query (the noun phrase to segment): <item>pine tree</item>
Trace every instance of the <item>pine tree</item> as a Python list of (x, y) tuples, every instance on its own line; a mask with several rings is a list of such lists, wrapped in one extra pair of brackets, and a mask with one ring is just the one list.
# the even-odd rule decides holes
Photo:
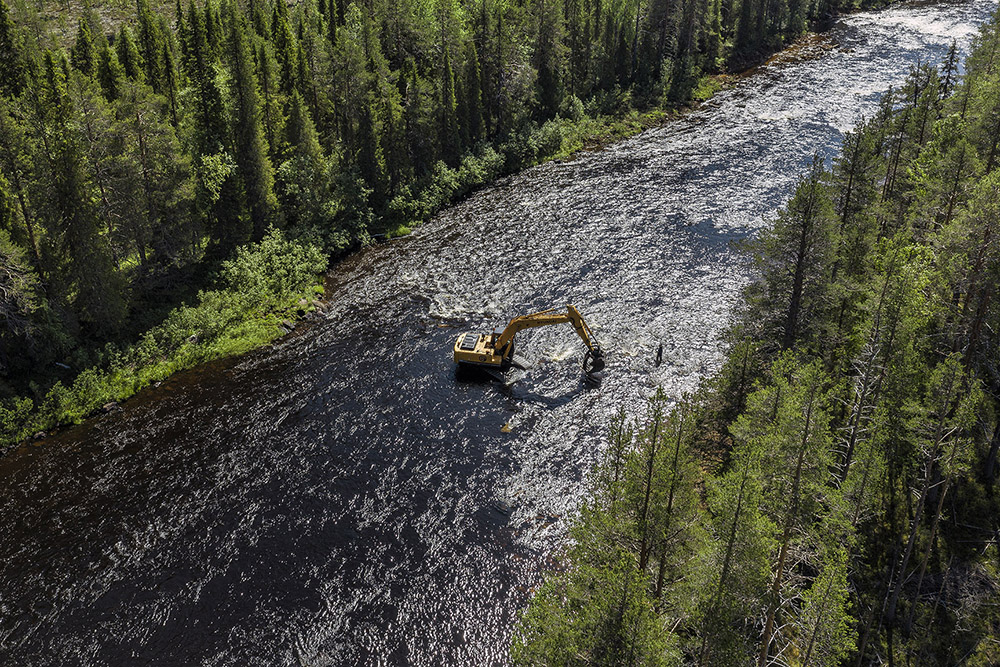
[(802, 656), (802, 664), (818, 667), (835, 667), (841, 665), (855, 647), (851, 635), (851, 618), (849, 611), (848, 561), (845, 549), (838, 545), (827, 547), (823, 556), (820, 572), (807, 592), (803, 594), (803, 609), (796, 622), (801, 637), (799, 651)]
[(763, 389), (749, 398), (747, 410), (732, 428), (737, 441), (749, 442), (761, 451), (763, 477), (768, 483), (764, 490), (768, 512), (779, 530), (773, 578), (766, 600), (766, 614), (757, 664), (762, 667), (768, 664), (776, 625), (783, 610), (782, 598), (788, 598), (784, 580), (791, 569), (791, 555), (795, 550), (793, 543), (809, 535), (810, 522), (823, 515), (822, 501), (834, 492), (827, 484), (827, 472), (832, 464), (829, 424), (830, 418), (826, 408), (825, 377), (816, 363), (800, 368), (799, 360), (791, 356), (783, 356), (771, 368), (775, 386)]
[[(12, 197), (16, 202), (20, 220), (24, 227), (23, 234), (13, 226), (8, 227), (11, 234), (21, 247), (27, 248), (35, 271), (44, 284), (47, 280), (47, 272), (42, 260), (42, 240), (38, 229), (36, 206), (31, 204), (28, 192), (28, 186), (33, 174), (30, 146), (24, 127), (12, 117), (9, 101), (0, 97), (0, 170), (9, 181), (7, 202)], [(8, 216), (8, 223), (12, 225), (12, 218)]]
[(78, 317), (95, 331), (105, 333), (117, 329), (125, 312), (120, 277), (112, 263), (107, 241), (102, 237), (84, 169), (85, 165), (77, 136), (72, 128), (73, 114), (62, 69), (51, 52), (46, 52), (44, 60), (44, 94), (41, 99), (41, 113), (53, 132), (44, 158), (48, 177), (38, 184), (46, 189), (38, 195), (46, 208), (47, 235), (55, 242), (60, 258), (66, 265), (65, 281), (60, 285), (62, 294), (72, 298), (71, 305)]
[(164, 107), (165, 101), (141, 84), (128, 83), (116, 108), (116, 123), (112, 138), (112, 145), (116, 158), (115, 189), (124, 196), (128, 210), (127, 220), (129, 237), (144, 266), (151, 260), (147, 257), (147, 246), (154, 250), (153, 260), (166, 266), (186, 258), (192, 215), (193, 193), (190, 162), (183, 153)]
[(25, 258), (23, 250), (11, 241), (6, 228), (9, 223), (4, 217), (9, 213), (5, 178), (0, 174), (0, 324), (0, 370), (6, 377), (12, 365), (19, 360), (29, 358), (34, 346), (36, 324), (34, 320), (35, 311), (39, 308), (38, 280)]
[[(816, 157), (808, 176), (802, 181), (788, 205), (779, 215), (772, 228), (754, 242), (753, 252), (766, 276), (759, 286), (768, 291), (759, 294), (755, 286), (749, 297), (750, 306), (759, 314), (754, 318), (770, 331), (781, 330), (781, 346), (787, 349), (810, 332), (804, 331), (803, 322), (808, 320), (814, 328), (819, 324), (809, 316), (820, 308), (823, 290), (827, 287), (836, 245), (836, 230), (831, 202), (825, 185), (822, 161)], [(770, 259), (765, 258), (781, 258), (781, 264), (776, 264)]]
[(745, 665), (752, 654), (747, 631), (754, 619), (748, 618), (747, 609), (760, 609), (765, 594), (769, 555), (774, 545), (776, 528), (763, 511), (763, 490), (761, 486), (760, 462), (761, 452), (751, 442), (734, 452), (728, 472), (717, 479), (709, 480), (708, 505), (713, 518), (711, 528), (715, 538), (709, 582), (699, 599), (699, 610), (696, 621), (701, 640), (697, 655), (698, 667)]
[[(69, 80), (68, 94), (72, 104), (79, 130), (81, 151), (86, 161), (86, 170), (91, 176), (91, 184), (94, 190), (96, 210), (107, 240), (113, 262), (117, 265), (121, 265), (121, 258), (128, 256), (126, 236), (122, 228), (132, 222), (126, 211), (128, 207), (124, 193), (112, 183), (116, 153), (109, 143), (115, 121), (110, 106), (90, 80), (77, 74)], [(137, 249), (143, 262), (142, 249)]]

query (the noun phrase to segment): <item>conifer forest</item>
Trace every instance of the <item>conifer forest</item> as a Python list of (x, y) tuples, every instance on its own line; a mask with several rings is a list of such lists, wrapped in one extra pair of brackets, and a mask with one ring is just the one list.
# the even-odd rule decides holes
[[(15, 537), (0, 537), (0, 664), (116, 664), (126, 654), (153, 664), (420, 664), (984, 667), (1000, 664), (1000, 80), (1000, 8), (940, 57), (899, 66), (898, 80), (830, 147), (810, 147), (811, 162), (759, 227), (704, 241), (731, 249), (738, 288), (711, 303), (721, 324), (690, 347), (710, 349), (684, 392), (657, 380), (664, 350), (656, 313), (627, 302), (601, 307), (600, 260), (557, 233), (530, 239), (516, 224), (462, 237), (468, 219), (491, 216), (526, 170), (543, 168), (538, 203), (506, 197), (524, 226), (551, 224), (542, 209), (578, 198), (588, 152), (681, 122), (712, 124), (711, 100), (755, 77), (781, 82), (780, 61), (851, 55), (849, 21), (837, 44), (822, 37), (840, 19), (907, 8), (933, 18), (935, 3), (874, 0), (175, 0), (0, 0), (0, 519)], [(590, 326), (568, 319), (587, 346), (600, 339), (609, 368), (589, 385), (554, 342), (519, 380), (470, 381), (456, 374), (461, 330), (503, 325), (541, 304), (542, 296), (494, 297), (503, 290), (577, 301)], [(624, 222), (602, 208), (616, 268), (641, 256), (639, 226), (663, 225), (663, 248), (692, 231), (663, 223), (656, 212)], [(459, 592), (491, 580), (503, 601), (455, 630)], [(252, 630), (258, 612), (269, 623), (322, 628), (307, 642)], [(96, 639), (79, 626), (131, 627), (148, 613), (173, 633), (165, 640), (155, 625)], [(485, 654), (468, 649), (483, 618), (504, 628)], [(609, 283), (647, 280), (662, 268), (647, 261), (626, 278), (608, 268)], [(404, 636), (425, 603), (429, 638)], [(546, 511), (578, 482), (581, 490), (564, 515)], [(506, 262), (507, 285), (482, 278), (491, 262)], [(628, 170), (628, 148), (592, 171)], [(450, 549), (473, 574), (434, 562)], [(115, 581), (68, 584), (108, 567)], [(411, 577), (427, 600), (397, 599)], [(157, 579), (104, 596), (149, 569)], [(357, 581), (381, 588), (344, 603)], [(163, 592), (162, 610), (141, 607), (144, 596)], [(565, 285), (543, 272), (565, 261)], [(670, 348), (665, 363), (682, 367), (685, 353)], [(476, 456), (498, 462), (485, 472), (467, 462)], [(540, 437), (548, 414), (564, 420)]]

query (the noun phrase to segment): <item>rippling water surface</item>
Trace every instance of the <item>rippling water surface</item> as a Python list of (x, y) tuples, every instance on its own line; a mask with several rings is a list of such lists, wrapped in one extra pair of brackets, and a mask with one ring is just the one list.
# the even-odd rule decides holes
[[(607, 420), (622, 405), (636, 409), (657, 384), (674, 395), (690, 388), (720, 361), (715, 341), (747, 275), (730, 242), (753, 234), (782, 202), (815, 151), (831, 158), (846, 132), (917, 62), (940, 61), (953, 39), (964, 47), (995, 3), (979, 1), (907, 6), (840, 19), (829, 33), (785, 54), (684, 118), (602, 151), (528, 170), (475, 195), (402, 240), (367, 250), (338, 265), (328, 277), (332, 306), (322, 320), (271, 349), (184, 373), (126, 403), (123, 410), (19, 450), (0, 462), (0, 664), (361, 665), (504, 664), (515, 619), (546, 562), (565, 535), (566, 517), (584, 493), (584, 476), (600, 451)], [(568, 326), (521, 333), (519, 353), (537, 362), (513, 387), (456, 381), (449, 350), (459, 330), (490, 330), (515, 315), (570, 302), (580, 307), (610, 356), (606, 381), (597, 389), (580, 382), (581, 346)], [(662, 341), (665, 364), (654, 367), (655, 350)]]

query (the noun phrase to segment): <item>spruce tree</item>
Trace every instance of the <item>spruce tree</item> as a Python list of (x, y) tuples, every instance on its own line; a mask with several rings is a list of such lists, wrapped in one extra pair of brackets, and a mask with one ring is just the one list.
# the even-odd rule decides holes
[(180, 73), (171, 47), (168, 42), (163, 42), (163, 80), (162, 93), (167, 99), (169, 106), (171, 123), (175, 128), (179, 126), (180, 120), (180, 103), (179, 96), (181, 87), (179, 79)]
[(165, 47), (166, 36), (161, 33), (160, 28), (147, 0), (137, 0), (138, 38), (138, 43), (144, 68), (145, 81), (157, 92), (163, 93), (164, 73), (163, 51)]
[(276, 58), (280, 68), (281, 93), (289, 97), (298, 86), (297, 72), (298, 66), (298, 46), (290, 26), (287, 6), (281, 2), (277, 2), (274, 6), (272, 17), (271, 34)]
[(267, 41), (262, 41), (257, 51), (257, 76), (260, 88), (262, 108), (262, 119), (264, 134), (268, 147), (268, 153), (273, 162), (277, 163), (283, 151), (284, 99), (279, 90), (280, 83), (277, 63), (274, 56), (272, 47)]
[(309, 115), (308, 107), (299, 93), (295, 92), (289, 102), (289, 115), (285, 130), (286, 134), (285, 141), (288, 147), (288, 159), (279, 169), (277, 175), (277, 188), (281, 194), (282, 208), (286, 215), (289, 223), (313, 226), (328, 233), (334, 222), (336, 208), (331, 190), (329, 167), (323, 153), (316, 129)]
[(71, 50), (71, 62), (74, 68), (88, 77), (95, 76), (97, 65), (97, 58), (95, 49), (89, 28), (85, 22), (81, 20), (78, 25), (76, 40)]
[(105, 45), (98, 54), (96, 73), (97, 80), (101, 87), (104, 96), (109, 102), (117, 100), (125, 80), (125, 72), (119, 61), (115, 52), (110, 46)]
[(260, 111), (261, 105), (254, 67), (246, 32), (245, 18), (231, 5), (227, 5), (229, 12), (230, 33), (228, 41), (228, 63), (232, 77), (230, 93), (233, 105), (234, 156), (239, 167), (247, 198), (251, 221), (253, 238), (262, 239), (269, 225), (276, 222), (277, 203), (273, 189), (273, 171), (266, 149)]
[(439, 96), (439, 121), (438, 134), (441, 158), (448, 164), (452, 166), (457, 165), (460, 158), (459, 129), (455, 89), (455, 81), (449, 51), (445, 49), (442, 59), (440, 70)]
[(205, 38), (213, 59), (218, 58), (221, 53), (223, 38), (223, 31), (221, 23), (220, 12), (215, 3), (211, 0), (207, 0), (204, 6), (203, 15), (203, 25), (205, 33)]
[(188, 75), (194, 87), (195, 141), (197, 152), (201, 155), (210, 155), (219, 152), (226, 143), (225, 138), (227, 134), (222, 96), (217, 84), (214, 63), (207, 37), (202, 13), (197, 10), (193, 0), (189, 1), (189, 24), (191, 40), (190, 49), (191, 70)]
[(6, 0), (0, 0), (0, 63), (4, 63), (0, 70), (0, 95), (15, 97), (19, 95), (26, 85), (25, 66), (22, 49), (18, 42), (19, 37), (10, 16)]
[(128, 26), (123, 25), (118, 34), (115, 44), (116, 54), (126, 76), (133, 81), (143, 81), (145, 77), (145, 66), (143, 60), (131, 31)]
[(475, 40), (468, 40), (466, 50), (464, 96), (466, 100), (467, 117), (462, 121), (467, 128), (470, 144), (474, 145), (485, 139), (484, 109), (482, 87), (482, 75)]

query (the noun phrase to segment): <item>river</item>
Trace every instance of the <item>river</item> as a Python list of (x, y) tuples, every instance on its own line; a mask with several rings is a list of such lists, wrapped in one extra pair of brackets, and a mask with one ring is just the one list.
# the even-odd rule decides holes
[[(804, 41), (685, 117), (613, 146), (511, 176), (443, 212), (408, 237), (365, 250), (336, 265), (327, 279), (331, 305), (320, 320), (265, 350), (180, 374), (123, 404), (123, 409), (18, 449), (0, 462), (0, 665), (504, 665), (515, 620), (566, 534), (566, 520), (585, 493), (586, 473), (601, 450), (609, 418), (622, 406), (636, 414), (657, 385), (674, 397), (691, 388), (721, 360), (716, 340), (748, 274), (732, 241), (746, 238), (771, 219), (815, 153), (831, 159), (845, 135), (918, 62), (940, 62), (953, 39), (964, 48), (995, 6), (991, 0), (909, 5), (839, 19), (827, 34)], [(461, 330), (489, 331), (516, 314), (574, 303), (589, 321), (608, 354), (607, 379), (596, 388), (581, 379), (582, 346), (568, 325), (520, 334), (519, 353), (535, 363), (513, 386), (456, 380), (450, 348)], [(664, 364), (653, 364), (658, 345), (664, 346)]]

